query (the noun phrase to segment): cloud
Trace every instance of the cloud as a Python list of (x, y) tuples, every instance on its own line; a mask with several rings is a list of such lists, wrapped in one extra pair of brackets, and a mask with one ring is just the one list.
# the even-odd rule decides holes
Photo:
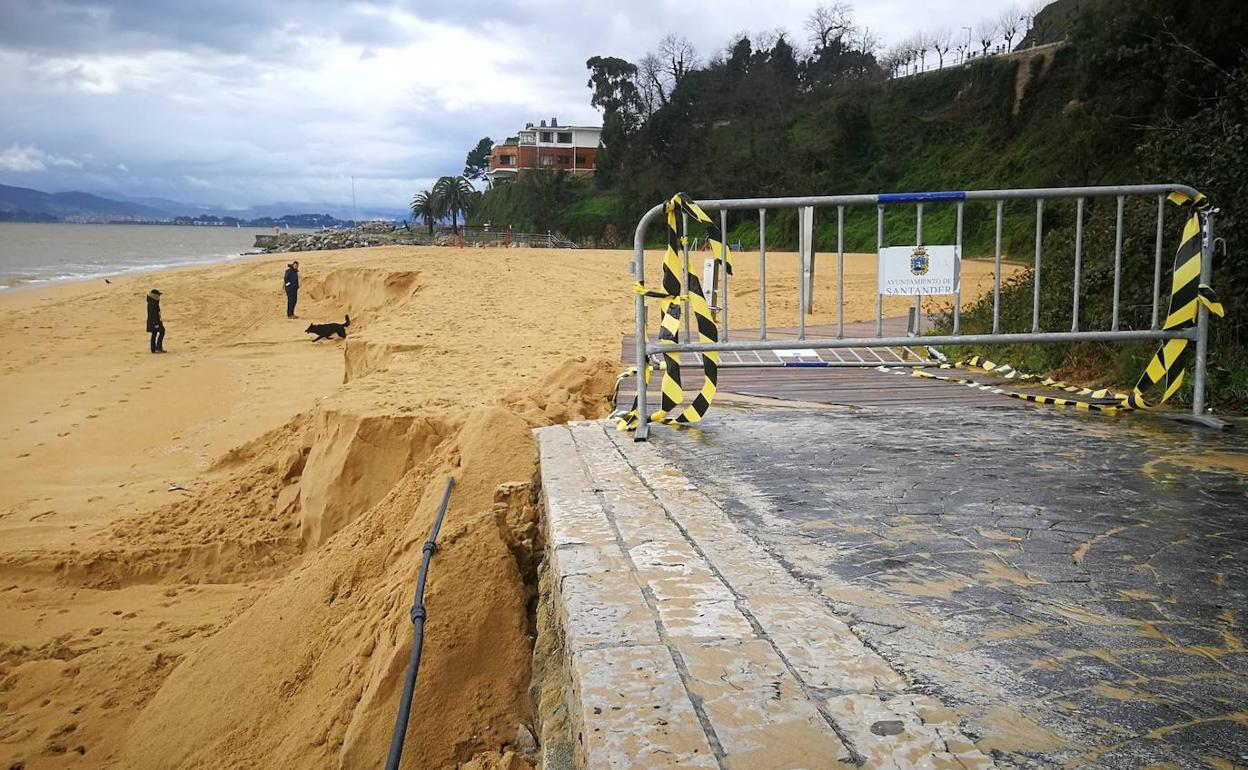
[(80, 163), (72, 159), (44, 152), (34, 146), (13, 144), (0, 153), (0, 169), (18, 173), (24, 173), (44, 171), (50, 166), (72, 167), (77, 168), (81, 167)]
[[(530, 121), (556, 116), (564, 123), (596, 123), (601, 117), (589, 104), (585, 60), (600, 53), (637, 61), (668, 31), (681, 31), (692, 39), (704, 59), (717, 53), (742, 29), (788, 28), (795, 43), (804, 39), (802, 22), (817, 0), (774, 0), (764, 8), (752, 0), (720, 0), (709, 14), (706, 6), (657, 0), (610, 4), (580, 0), (353, 0), (213, 0), (0, 0), (0, 148), (0, 173), (20, 173), (24, 184), (50, 190), (89, 189), (107, 194), (154, 195), (237, 207), (276, 200), (350, 201), (350, 177), (355, 176), (359, 204), (403, 206), (426, 180), (461, 170), (466, 153), (482, 135), (502, 139)], [(1005, 0), (879, 0), (859, 3), (858, 21), (889, 42), (919, 30), (973, 22), (1002, 8)]]

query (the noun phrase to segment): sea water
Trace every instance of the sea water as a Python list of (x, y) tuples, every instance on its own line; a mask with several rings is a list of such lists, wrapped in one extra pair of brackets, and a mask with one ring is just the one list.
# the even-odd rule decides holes
[(256, 234), (273, 233), (272, 229), (200, 226), (0, 223), (0, 291), (34, 283), (80, 279), (100, 278), (111, 275), (231, 260), (252, 251)]

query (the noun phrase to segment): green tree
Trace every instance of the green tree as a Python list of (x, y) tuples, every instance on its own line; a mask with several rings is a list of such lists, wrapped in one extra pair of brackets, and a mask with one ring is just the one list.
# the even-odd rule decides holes
[(592, 75), (586, 85), (593, 90), (592, 105), (603, 110), (604, 120), (600, 147), (596, 163), (599, 184), (609, 184), (619, 169), (627, 147), (628, 138), (641, 124), (643, 109), (643, 100), (637, 82), (638, 70), (637, 66), (625, 60), (614, 57), (595, 57), (588, 59), (586, 65)]
[(467, 180), (478, 180), (484, 178), (489, 162), (493, 147), (493, 143), (490, 137), (486, 136), (480, 140), (467, 155), (463, 175)]
[(430, 235), (433, 234), (434, 223), (440, 214), (436, 195), (432, 191), (426, 190), (415, 195), (410, 205), (414, 218), (422, 220), (427, 227)]
[(753, 54), (752, 45), (748, 36), (742, 35), (729, 47), (729, 58), (727, 62), (728, 72), (738, 77), (745, 75), (749, 71), (751, 58)]
[(637, 66), (625, 60), (614, 57), (601, 57), (595, 56), (586, 61), (586, 65), (591, 73), (587, 86), (593, 90), (592, 105), (603, 110), (605, 115), (618, 114), (625, 130), (635, 129), (641, 112), (642, 101), (636, 80), (638, 72)]
[(478, 194), (465, 177), (442, 176), (434, 185), (433, 192), (436, 199), (439, 214), (444, 216), (449, 214), (452, 219), (453, 231), (458, 232), (459, 215), (462, 213), (466, 218), (476, 204)]
[(570, 201), (571, 193), (567, 172), (563, 169), (553, 170), (534, 170), (527, 173), (520, 179), (519, 184), (530, 204), (535, 226), (540, 231), (555, 229), (558, 225), (562, 207)]

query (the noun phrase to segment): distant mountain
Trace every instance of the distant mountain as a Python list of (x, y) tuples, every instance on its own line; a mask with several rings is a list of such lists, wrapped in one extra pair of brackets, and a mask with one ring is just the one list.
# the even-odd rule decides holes
[(399, 220), (412, 217), (409, 209), (371, 206), (362, 206), (355, 210), (348, 205), (308, 202), (277, 202), (277, 203), (257, 205), (241, 211), (235, 210), (227, 212), (232, 216), (245, 216), (251, 218), (274, 217), (293, 212), (312, 212), (325, 213), (343, 220), (370, 220), (374, 219)]
[(411, 216), (406, 208), (364, 207), (354, 210), (349, 206), (310, 202), (281, 202), (238, 209), (152, 197), (142, 197), (113, 194), (109, 197), (83, 192), (46, 193), (37, 190), (0, 184), (0, 220), (37, 221), (167, 221), (181, 218), (218, 217), (245, 221), (277, 219), (294, 214), (326, 214), (340, 221), (377, 219), (398, 220)]
[(227, 212), (220, 207), (196, 203), (188, 203), (159, 197), (137, 196), (132, 196), (109, 192), (108, 196), (116, 200), (146, 206), (166, 212), (170, 215), (177, 216), (223, 215)]
[(132, 219), (169, 219), (171, 214), (162, 210), (140, 204), (118, 201), (83, 192), (47, 193), (33, 189), (0, 185), (0, 212), (12, 214), (23, 213), (61, 218), (86, 217)]
[(109, 194), (115, 199), (148, 206), (168, 212), (172, 215), (193, 217), (202, 216), (232, 217), (242, 219), (278, 218), (293, 213), (322, 213), (344, 221), (357, 219), (366, 220), (376, 219), (397, 220), (410, 217), (410, 210), (403, 208), (364, 206), (354, 212), (350, 206), (320, 202), (280, 202), (257, 205), (245, 208), (230, 208), (198, 203), (191, 203), (156, 197), (143, 197)]
[(410, 217), (410, 210), (403, 208), (365, 206), (353, 211), (351, 206), (321, 202), (279, 202), (257, 205), (245, 208), (230, 208), (197, 203), (190, 203), (155, 197), (141, 197), (111, 194), (116, 199), (157, 208), (173, 215), (194, 217), (203, 215), (247, 219), (278, 218), (293, 213), (324, 213), (343, 221), (357, 219), (366, 220), (374, 219), (397, 220)]

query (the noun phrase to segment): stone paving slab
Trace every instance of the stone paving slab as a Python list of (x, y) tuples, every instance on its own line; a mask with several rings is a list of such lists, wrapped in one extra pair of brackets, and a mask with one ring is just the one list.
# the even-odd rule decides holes
[(557, 612), (565, 637), (572, 688), (569, 695), (582, 767), (832, 768), (858, 765), (877, 768), (979, 768), (993, 764), (960, 730), (950, 711), (912, 685), (852, 631), (819, 596), (731, 521), (722, 508), (691, 485), (681, 471), (645, 446), (623, 441), (603, 422), (539, 429), (549, 559), (556, 579)]
[[(865, 698), (860, 683), (810, 691), (849, 747), (872, 767), (872, 738), (907, 722), (906, 707), (926, 726), (958, 730), (945, 741), (952, 752), (971, 746), (1003, 768), (1248, 768), (1248, 442), (1242, 429), (1224, 434), (1135, 415), (1108, 417), (1026, 407), (1011, 409), (719, 409), (702, 425), (684, 430), (655, 427), (648, 445), (611, 436), (645, 483), (664, 498), (675, 519), (725, 576), (734, 553), (750, 564), (769, 556), (768, 566), (731, 582), (756, 620), (752, 591), (791, 594), (797, 583), (898, 677), (905, 694), (889, 697), (887, 679)], [(803, 682), (820, 682), (815, 666), (836, 656), (822, 651), (807, 663), (792, 660)], [(781, 651), (804, 646), (800, 619), (791, 642), (769, 628), (768, 636)], [(921, 759), (893, 751), (896, 766), (920, 766)]]
[(548, 430), (539, 433), (546, 511), (548, 555), (555, 580), (555, 601), (571, 682), (570, 713), (578, 743), (580, 766), (597, 768), (660, 767), (718, 767), (668, 648), (661, 642), (655, 621), (603, 509), (588, 490), (593, 490), (567, 430)]

